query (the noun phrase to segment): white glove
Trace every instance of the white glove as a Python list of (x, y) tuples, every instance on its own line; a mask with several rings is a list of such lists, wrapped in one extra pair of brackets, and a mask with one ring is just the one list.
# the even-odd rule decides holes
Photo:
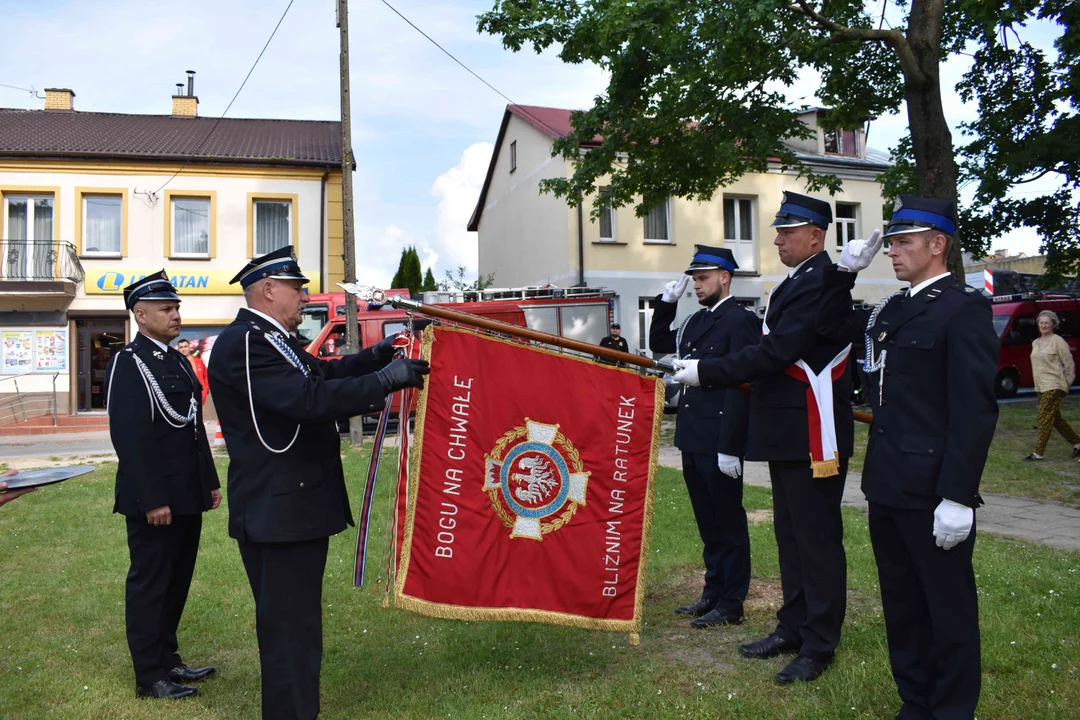
[(677, 280), (671, 281), (665, 285), (661, 298), (663, 302), (670, 303), (677, 303), (685, 290), (690, 280), (690, 276), (684, 274)]
[(866, 240), (857, 239), (847, 242), (842, 251), (838, 266), (853, 272), (858, 272), (868, 267), (883, 245), (884, 239), (879, 229), (875, 229)]
[(738, 457), (718, 453), (718, 466), (721, 472), (734, 479), (738, 479), (741, 473), (741, 464)]
[(697, 367), (699, 360), (692, 359), (686, 360), (675, 360), (673, 363), (677, 371), (672, 377), (675, 382), (690, 386), (700, 386)]
[(938, 547), (948, 550), (964, 541), (970, 533), (973, 522), (974, 512), (972, 508), (943, 498), (934, 512), (933, 533)]

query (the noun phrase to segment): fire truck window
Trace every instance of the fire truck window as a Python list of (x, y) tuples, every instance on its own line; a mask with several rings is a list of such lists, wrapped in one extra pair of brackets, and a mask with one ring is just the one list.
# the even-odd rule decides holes
[(1063, 312), (1059, 314), (1060, 323), (1056, 332), (1064, 338), (1080, 338), (1080, 312)]
[(383, 322), (383, 336), (384, 338), (396, 335), (408, 329), (406, 323), (400, 322)]
[(1011, 333), (1015, 333), (1019, 336), (1018, 340), (1010, 344), (1018, 345), (1029, 344), (1035, 340), (1039, 334), (1035, 317), (1030, 315), (1015, 318), (1012, 328)]
[(552, 334), (558, 334), (558, 310), (554, 307), (526, 307), (522, 308), (526, 321), (526, 326), (531, 329)]
[(328, 310), (326, 305), (309, 305), (304, 308), (302, 321), (299, 328), (300, 333), (309, 338), (315, 338), (321, 331), (328, 321)]
[(998, 337), (1001, 337), (1008, 325), (1011, 318), (1007, 315), (993, 315), (993, 326)]
[(561, 336), (585, 342), (595, 343), (609, 333), (608, 314), (608, 306), (604, 305), (587, 305), (565, 306), (561, 307)]
[(319, 349), (319, 357), (338, 356), (343, 354), (346, 341), (344, 328), (330, 332)]

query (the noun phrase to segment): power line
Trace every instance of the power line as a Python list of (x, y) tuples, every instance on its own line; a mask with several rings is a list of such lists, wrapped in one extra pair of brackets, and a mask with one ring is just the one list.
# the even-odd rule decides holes
[(175, 179), (190, 162), (192, 158), (198, 154), (228, 112), (249, 79), (281, 25), (295, 0), (289, 0), (288, 4), (263, 47), (238, 89), (221, 115), (199, 145), (188, 157), (174, 175), (153, 192), (155, 195)]
[(520, 111), (551, 131), (557, 136), (561, 137), (563, 133), (549, 125), (539, 118), (529, 112), (522, 106), (514, 101), (466, 65), (406, 17), (386, 0), (381, 0), (381, 2), (410, 26), (461, 67), (509, 103), (517, 107)]

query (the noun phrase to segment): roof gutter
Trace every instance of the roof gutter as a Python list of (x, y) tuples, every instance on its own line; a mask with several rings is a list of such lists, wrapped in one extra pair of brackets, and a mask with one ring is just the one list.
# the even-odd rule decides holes
[(578, 287), (586, 287), (584, 261), (584, 244), (583, 221), (583, 201), (580, 191), (578, 194), (577, 212), (578, 226), (578, 246), (579, 274)]
[(105, 154), (95, 153), (65, 153), (46, 155), (36, 152), (0, 151), (0, 159), (31, 159), (45, 161), (62, 161), (76, 159), (87, 160), (155, 162), (177, 162), (201, 164), (215, 164), (265, 166), (278, 166), (324, 168), (340, 167), (340, 161), (299, 160), (286, 158), (256, 158), (219, 156), (207, 157), (203, 156), (195, 157), (180, 155)]

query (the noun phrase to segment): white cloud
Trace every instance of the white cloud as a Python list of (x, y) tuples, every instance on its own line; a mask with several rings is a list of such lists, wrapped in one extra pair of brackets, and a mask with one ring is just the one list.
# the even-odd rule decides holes
[(397, 269), (402, 249), (408, 246), (416, 244), (416, 239), (406, 230), (396, 225), (388, 225), (384, 227), (370, 227), (358, 228), (356, 239), (356, 253), (357, 283), (383, 289), (389, 289), (393, 276)]
[(455, 271), (460, 266), (466, 267), (468, 273), (476, 274), (478, 267), (477, 235), (467, 231), (466, 226), (478, 200), (494, 145), (485, 141), (469, 146), (455, 165), (437, 178), (431, 188), (431, 194), (437, 199), (436, 219), (431, 249), (440, 257), (444, 258), (444, 269)]

